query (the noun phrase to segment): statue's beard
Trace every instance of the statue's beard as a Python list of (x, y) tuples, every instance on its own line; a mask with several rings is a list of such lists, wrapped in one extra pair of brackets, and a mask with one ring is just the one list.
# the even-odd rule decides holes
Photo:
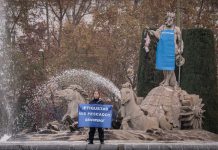
[(168, 27), (172, 27), (173, 25), (173, 19), (169, 18), (168, 18), (165, 23), (166, 26)]
[(166, 24), (167, 27), (172, 27), (174, 25), (172, 24)]
[(172, 27), (173, 26), (173, 22), (171, 20), (170, 22), (166, 22), (165, 25), (168, 27)]

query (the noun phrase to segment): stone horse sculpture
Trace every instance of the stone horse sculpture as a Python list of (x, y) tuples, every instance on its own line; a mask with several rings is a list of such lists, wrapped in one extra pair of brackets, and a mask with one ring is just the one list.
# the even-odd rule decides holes
[(86, 92), (78, 85), (70, 85), (69, 87), (63, 90), (60, 90), (55, 93), (55, 97), (58, 97), (58, 99), (63, 99), (61, 100), (67, 101), (68, 104), (66, 113), (65, 114), (62, 118), (62, 121), (65, 120), (70, 117), (71, 118), (76, 118), (78, 116), (77, 113), (78, 109), (78, 105), (82, 103), (85, 103), (85, 99), (87, 96)]
[(146, 116), (147, 111), (142, 111), (139, 105), (136, 104), (136, 96), (132, 88), (130, 83), (126, 82), (128, 83), (126, 83), (122, 85), (121, 94), (121, 106), (120, 111), (122, 119), (123, 118), (122, 122), (121, 127), (123, 130), (127, 130), (131, 129), (138, 130), (143, 130), (145, 131), (149, 129), (159, 129), (159, 125), (158, 120), (156, 117), (152, 117)]

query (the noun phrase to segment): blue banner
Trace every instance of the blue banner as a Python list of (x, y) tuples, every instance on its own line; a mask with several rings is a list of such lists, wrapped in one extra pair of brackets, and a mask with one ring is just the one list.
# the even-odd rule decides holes
[(78, 108), (78, 126), (81, 127), (92, 127), (107, 128), (111, 128), (112, 116), (112, 105), (108, 105), (92, 104), (80, 104)]

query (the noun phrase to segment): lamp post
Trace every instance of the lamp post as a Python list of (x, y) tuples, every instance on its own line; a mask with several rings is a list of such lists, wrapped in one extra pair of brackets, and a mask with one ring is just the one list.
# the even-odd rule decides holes
[(39, 49), (39, 52), (41, 53), (42, 61), (42, 65), (44, 69), (44, 49)]
[[(43, 101), (40, 102), (41, 112), (42, 110), (41, 117), (41, 126), (45, 125), (44, 124), (44, 115), (43, 110), (44, 106)], [(42, 49), (39, 49), (39, 53), (41, 53), (42, 65), (43, 70), (45, 66), (44, 65), (44, 49), (40, 48)]]

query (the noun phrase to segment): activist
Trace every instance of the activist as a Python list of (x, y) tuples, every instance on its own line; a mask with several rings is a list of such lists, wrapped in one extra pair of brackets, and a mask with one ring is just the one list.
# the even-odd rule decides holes
[[(104, 103), (100, 98), (100, 94), (98, 90), (95, 90), (93, 94), (94, 97), (93, 100), (90, 101), (89, 104), (104, 104)], [(90, 127), (89, 136), (89, 143), (87, 144), (93, 144), (94, 137), (96, 129), (95, 127)], [(97, 128), (98, 130), (100, 143), (103, 144), (104, 144), (104, 132), (103, 128)]]

